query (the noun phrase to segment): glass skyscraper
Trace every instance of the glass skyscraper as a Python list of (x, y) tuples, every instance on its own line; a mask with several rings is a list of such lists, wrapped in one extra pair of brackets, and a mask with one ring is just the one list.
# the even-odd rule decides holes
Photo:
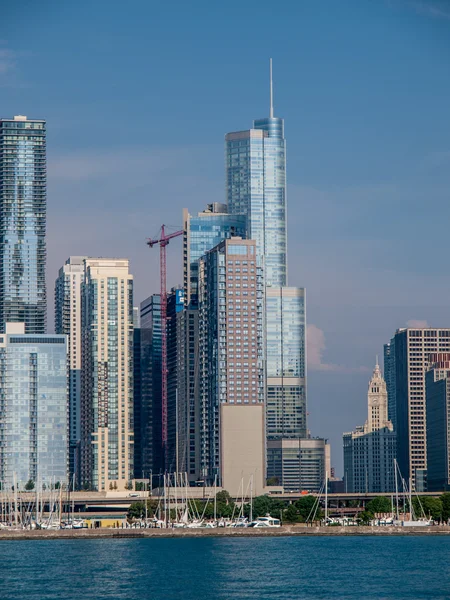
[(4, 332), (6, 322), (24, 322), (26, 333), (44, 334), (46, 325), (46, 299), (45, 276), (46, 250), (45, 236), (46, 232), (46, 128), (44, 120), (29, 120), (24, 116), (16, 116), (12, 119), (0, 119), (0, 330)]
[(226, 179), (228, 211), (235, 215), (245, 215), (247, 219), (247, 238), (256, 240), (258, 254), (265, 269), (265, 284), (283, 286), (287, 284), (287, 246), (286, 223), (286, 146), (284, 136), (284, 124), (282, 118), (269, 118), (255, 120), (253, 129), (226, 134)]
[(6, 325), (6, 334), (0, 336), (0, 379), (1, 383), (0, 400), (0, 484), (3, 489), (10, 490), (14, 483), (22, 490), (29, 479), (33, 481), (37, 488), (57, 482), (63, 483), (67, 482), (67, 380), (66, 335), (24, 335), (24, 324), (14, 324)]

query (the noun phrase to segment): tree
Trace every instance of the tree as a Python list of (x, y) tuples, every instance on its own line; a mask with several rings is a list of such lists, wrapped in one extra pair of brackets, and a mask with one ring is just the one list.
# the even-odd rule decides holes
[(113, 485), (111, 481), (109, 485), (109, 490), (113, 490)]
[(25, 490), (27, 491), (31, 491), (33, 490), (35, 486), (34, 482), (30, 479), (29, 479), (27, 483), (25, 485)]
[(442, 520), (446, 522), (450, 519), (450, 492), (449, 494), (448, 492), (443, 494), (440, 498), (442, 505), (443, 509), (442, 510)]
[(134, 519), (139, 519), (143, 517), (145, 512), (145, 507), (143, 503), (141, 502), (136, 502), (131, 504), (128, 510), (127, 516), (129, 520)]
[(267, 486), (279, 486), (280, 484), (279, 478), (277, 477), (271, 477), (267, 479)]
[(419, 499), (418, 497), (414, 497), (412, 501), (415, 517), (418, 518), (431, 516), (431, 518), (435, 520), (439, 520), (442, 518), (443, 506), (442, 500), (439, 498), (427, 497), (422, 497)]
[(230, 495), (228, 491), (224, 490), (217, 492), (216, 497), (217, 502), (223, 502), (228, 504), (231, 500), (232, 503), (232, 500)]
[(117, 483), (115, 480), (113, 483), (113, 489), (116, 490), (118, 489)]
[(55, 484), (54, 488), (55, 490), (59, 490), (61, 486), (61, 484), (58, 480)]
[[(317, 501), (316, 497), (309, 495), (305, 495), (296, 501), (295, 505), (299, 514), (299, 518), (301, 522), (306, 522), (309, 516), (310, 521), (313, 519), (315, 510), (315, 505)], [(319, 506), (315, 515), (315, 520), (320, 520), (323, 516), (323, 512)]]
[(374, 518), (374, 514), (366, 510), (363, 510), (358, 516), (358, 521), (359, 521), (361, 525), (369, 525), (370, 521)]
[(392, 506), (390, 498), (383, 496), (378, 496), (367, 503), (366, 507), (366, 511), (373, 513), (374, 515), (380, 513), (384, 514), (392, 512)]
[(286, 521), (291, 523), (298, 522), (299, 516), (298, 511), (295, 505), (294, 504), (290, 504), (286, 510), (284, 512), (284, 518)]

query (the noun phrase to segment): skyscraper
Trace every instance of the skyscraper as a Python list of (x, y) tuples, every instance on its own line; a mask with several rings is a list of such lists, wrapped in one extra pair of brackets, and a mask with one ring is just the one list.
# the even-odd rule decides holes
[(231, 493), (237, 493), (243, 478), (246, 486), (252, 478), (254, 493), (261, 493), (264, 485), (265, 472), (264, 447), (264, 395), (265, 391), (263, 351), (262, 297), (263, 293), (262, 272), (257, 266), (255, 241), (234, 237), (222, 242), (203, 257), (199, 263), (199, 333), (201, 424), (201, 459), (202, 473), (209, 483), (216, 481)]
[(450, 353), (450, 329), (416, 328), (398, 329), (394, 337), (395, 359), (395, 393), (396, 415), (397, 449), (397, 459), (402, 476), (407, 482), (410, 477), (415, 491), (426, 491), (427, 452), (426, 443), (426, 413), (425, 390), (425, 375), (430, 363), (430, 354)]
[(21, 490), (30, 479), (37, 486), (67, 482), (67, 374), (66, 335), (53, 335), (25, 334), (24, 324), (17, 323), (9, 324), (5, 327), (6, 333), (0, 337), (0, 380), (2, 384), (0, 408), (0, 486), (9, 491), (14, 482)]
[(29, 120), (24, 116), (16, 116), (12, 119), (0, 119), (0, 330), (4, 332), (6, 322), (24, 322), (26, 333), (44, 334), (46, 326), (46, 289), (45, 282), (46, 248), (46, 129), (44, 120)]
[(395, 337), (390, 342), (384, 345), (384, 374), (388, 396), (388, 417), (396, 430), (396, 412), (395, 389)]
[(67, 343), (69, 378), (69, 473), (71, 484), (74, 473), (76, 486), (80, 486), (80, 456), (79, 452), (81, 436), (81, 352), (82, 348), (81, 339), (81, 288), (84, 278), (84, 263), (85, 257), (73, 256), (67, 259), (64, 265), (60, 268), (58, 277), (55, 283), (55, 333), (67, 335)]
[(305, 289), (287, 287), (286, 156), (286, 145), (283, 119), (274, 116), (273, 103), (272, 68), (270, 63), (270, 108), (269, 117), (255, 120), (251, 130), (228, 133), (225, 138), (226, 154), (226, 191), (228, 211), (236, 215), (245, 215), (247, 222), (247, 239), (255, 239), (258, 265), (264, 269), (265, 299), (265, 319), (263, 335), (267, 351), (266, 430), (267, 441), (279, 441), (267, 445), (268, 453), (282, 454), (280, 461), (267, 457), (268, 464), (280, 466), (276, 476), (283, 485), (283, 474), (288, 470), (282, 467), (285, 452), (286, 466), (292, 458), (289, 444), (282, 443), (283, 439), (298, 439), (307, 435), (306, 411), (306, 382)]
[(284, 120), (273, 116), (272, 70), (271, 69), (270, 88), (270, 117), (255, 120), (251, 130), (228, 133), (225, 138), (226, 146), (226, 179), (228, 211), (235, 215), (245, 215), (247, 219), (247, 238), (256, 240), (258, 256), (265, 270), (265, 285), (283, 286), (287, 285), (287, 242), (286, 219), (286, 145), (284, 137)]
[(133, 280), (127, 259), (117, 259), (90, 258), (85, 260), (85, 276), (82, 288), (82, 336), (83, 340), (81, 421), (82, 481), (100, 491), (115, 487), (122, 491), (133, 478), (133, 459), (134, 455), (133, 432)]
[(427, 491), (448, 491), (450, 487), (450, 354), (435, 354), (430, 356), (430, 367), (426, 374), (426, 422), (427, 444)]
[(349, 493), (385, 493), (394, 491), (394, 461), (396, 454), (396, 436), (392, 424), (388, 419), (388, 398), (386, 385), (377, 362), (368, 387), (368, 418), (364, 426), (358, 428), (353, 432), (344, 434), (344, 473), (346, 489)]

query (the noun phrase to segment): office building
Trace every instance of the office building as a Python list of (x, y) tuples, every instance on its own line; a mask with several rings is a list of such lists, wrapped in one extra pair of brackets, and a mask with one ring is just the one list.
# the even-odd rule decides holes
[(22, 491), (28, 481), (32, 480), (38, 489), (59, 483), (67, 483), (67, 370), (66, 337), (62, 335), (25, 334), (25, 324), (13, 323), (5, 326), (6, 333), (0, 336), (0, 379), (2, 386), (0, 408), (0, 483), (3, 490), (11, 491), (12, 486), (16, 485)]
[(388, 419), (392, 422), (395, 431), (396, 427), (396, 412), (395, 389), (395, 337), (390, 342), (384, 345), (384, 375), (388, 397)]
[(449, 452), (450, 430), (450, 353), (431, 355), (429, 359), (430, 366), (426, 376), (426, 416), (427, 448), (427, 490), (433, 492), (450, 491), (450, 459)]
[(73, 477), (75, 474), (75, 486), (79, 487), (81, 482), (80, 463), (81, 417), (81, 352), (82, 348), (81, 337), (81, 288), (84, 278), (84, 261), (86, 257), (70, 256), (60, 269), (55, 284), (55, 333), (67, 335), (67, 348), (69, 379), (68, 391), (69, 397), (68, 415), (69, 421), (69, 478), (73, 487)]
[(133, 417), (134, 431), (133, 435), (134, 445), (134, 475), (135, 479), (141, 479), (148, 478), (148, 473), (145, 473), (142, 464), (142, 417), (141, 413), (142, 405), (142, 374), (141, 363), (142, 359), (141, 348), (140, 307), (133, 307)]
[(81, 429), (82, 480), (84, 484), (100, 491), (111, 489), (125, 490), (133, 478), (134, 469), (133, 416), (133, 280), (127, 259), (88, 258), (85, 262), (85, 276), (82, 288), (82, 335), (83, 339), (82, 374)]
[(0, 331), (4, 332), (6, 323), (19, 322), (24, 323), (26, 334), (44, 334), (46, 329), (46, 287), (45, 282), (46, 250), (46, 126), (44, 120), (30, 120), (23, 116), (16, 116), (12, 119), (0, 119)]
[(265, 471), (264, 448), (264, 395), (265, 391), (263, 345), (263, 286), (261, 270), (257, 266), (255, 241), (234, 237), (222, 242), (199, 260), (199, 329), (201, 440), (201, 468), (204, 479), (209, 483), (217, 482), (231, 493), (238, 493), (240, 484), (248, 485), (251, 479), (254, 493), (261, 493), (264, 485)]
[(207, 205), (206, 209), (195, 216), (191, 216), (185, 208), (183, 212), (184, 231), (183, 238), (183, 259), (185, 302), (186, 307), (196, 307), (198, 303), (198, 260), (208, 251), (215, 247), (223, 240), (235, 236), (246, 238), (247, 221), (245, 215), (238, 215), (228, 214), (226, 205), (219, 203), (212, 203)]
[(426, 491), (427, 452), (426, 445), (426, 414), (425, 391), (425, 374), (428, 369), (430, 355), (434, 354), (450, 352), (450, 329), (418, 328), (398, 329), (393, 339), (395, 352), (395, 395), (396, 417), (397, 447), (397, 458), (402, 477), (407, 481), (411, 478), (413, 487), (417, 491)]
[(268, 439), (267, 444), (267, 478), (283, 485), (284, 490), (288, 492), (308, 491), (316, 493), (320, 492), (325, 482), (326, 474), (330, 474), (331, 465), (330, 456), (330, 446), (327, 440), (319, 438), (292, 438)]
[(344, 449), (344, 475), (346, 491), (350, 493), (384, 493), (394, 491), (394, 479), (395, 475), (394, 462), (396, 455), (396, 436), (392, 424), (388, 419), (388, 398), (386, 385), (377, 361), (368, 389), (368, 418), (365, 424), (354, 431), (343, 435)]

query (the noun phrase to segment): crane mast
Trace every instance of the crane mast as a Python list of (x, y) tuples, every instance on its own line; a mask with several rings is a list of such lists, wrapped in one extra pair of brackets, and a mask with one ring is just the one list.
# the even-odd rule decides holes
[(167, 468), (167, 449), (168, 427), (168, 419), (167, 408), (168, 404), (167, 381), (168, 368), (167, 367), (167, 287), (166, 248), (170, 240), (176, 237), (183, 235), (183, 230), (178, 231), (166, 235), (164, 223), (161, 227), (160, 236), (156, 239), (149, 239), (146, 244), (151, 248), (159, 243), (160, 251), (160, 290), (161, 334), (161, 347), (162, 351), (161, 362), (161, 371), (162, 423), (162, 443), (165, 468)]

